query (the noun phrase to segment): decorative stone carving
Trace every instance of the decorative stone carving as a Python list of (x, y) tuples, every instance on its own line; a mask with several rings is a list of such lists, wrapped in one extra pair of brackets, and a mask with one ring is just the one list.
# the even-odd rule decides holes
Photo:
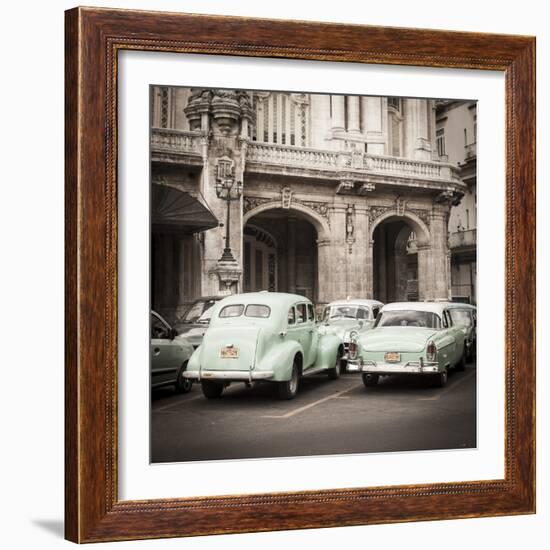
[(249, 94), (242, 90), (232, 90), (218, 89), (206, 90), (198, 88), (192, 90), (188, 103), (184, 110), (192, 129), (201, 129), (203, 114), (211, 117), (214, 131), (224, 136), (235, 135), (239, 132), (241, 119), (253, 120), (253, 110)]
[(264, 197), (245, 196), (243, 199), (243, 214), (258, 207), (265, 203), (272, 202), (272, 199)]
[(354, 180), (350, 178), (344, 177), (341, 181), (336, 190), (337, 195), (338, 194), (349, 194), (353, 192), (354, 190)]
[(391, 209), (393, 209), (387, 206), (372, 206), (368, 208), (367, 213), (369, 220), (371, 224), (377, 219), (382, 216)]
[(396, 212), (398, 216), (402, 216), (405, 214), (406, 206), (407, 202), (402, 198), (401, 197), (397, 197), (395, 201), (395, 206)]
[(238, 284), (242, 275), (242, 271), (237, 261), (236, 260), (230, 261), (218, 260), (216, 267), (209, 271), (210, 275), (219, 277), (219, 292), (223, 295), (229, 295), (237, 292)]
[(329, 205), (323, 202), (305, 201), (295, 201), (309, 208), (314, 211), (318, 214), (323, 217), (329, 222)]
[(291, 207), (292, 197), (292, 191), (290, 187), (284, 187), (281, 191), (281, 205), (283, 209), (288, 209)]
[(361, 195), (365, 195), (369, 193), (374, 192), (376, 188), (375, 184), (371, 183), (364, 183), (359, 187), (358, 194)]
[(425, 225), (429, 227), (430, 223), (430, 218), (431, 214), (430, 210), (420, 209), (408, 209), (408, 211), (414, 214), (419, 218), (425, 223)]
[(355, 220), (355, 209), (354, 205), (347, 204), (346, 213), (346, 242), (348, 246), (348, 253), (351, 254), (352, 252), (353, 245), (355, 241), (355, 230), (354, 226)]

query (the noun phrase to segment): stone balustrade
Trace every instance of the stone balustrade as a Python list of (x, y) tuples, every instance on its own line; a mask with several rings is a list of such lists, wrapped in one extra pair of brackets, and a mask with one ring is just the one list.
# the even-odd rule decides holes
[(153, 128), (151, 134), (151, 145), (152, 151), (179, 154), (200, 154), (201, 150), (201, 134), (197, 132), (193, 132), (162, 128)]
[(458, 231), (454, 232), (449, 235), (449, 245), (451, 249), (466, 247), (475, 247), (476, 245), (477, 229), (466, 230)]
[(294, 166), (299, 166), (323, 169), (335, 169), (339, 167), (339, 156), (338, 152), (312, 149), (294, 146), (289, 146), (251, 142), (247, 151), (247, 161)]
[(432, 161), (423, 161), (379, 155), (366, 154), (359, 151), (336, 151), (312, 149), (294, 146), (286, 146), (253, 142), (248, 145), (247, 156), (247, 162), (256, 162), (294, 167), (315, 168), (322, 170), (335, 170), (348, 169), (353, 171), (384, 175), (404, 176), (445, 180), (458, 180), (456, 169), (449, 164)]

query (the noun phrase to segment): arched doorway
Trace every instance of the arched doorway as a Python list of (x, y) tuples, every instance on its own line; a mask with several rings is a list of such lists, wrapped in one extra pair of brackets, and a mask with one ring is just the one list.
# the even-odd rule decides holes
[(373, 230), (373, 297), (386, 303), (400, 301), (416, 301), (423, 298), (419, 291), (419, 267), (418, 248), (426, 245), (427, 239), (427, 233), (418, 223), (413, 220), (403, 216), (392, 215), (379, 222)]
[(264, 290), (302, 294), (315, 302), (318, 298), (318, 260), (317, 247), (318, 233), (314, 225), (300, 211), (280, 208), (269, 208), (261, 211), (245, 220), (243, 232), (243, 288), (244, 292)]

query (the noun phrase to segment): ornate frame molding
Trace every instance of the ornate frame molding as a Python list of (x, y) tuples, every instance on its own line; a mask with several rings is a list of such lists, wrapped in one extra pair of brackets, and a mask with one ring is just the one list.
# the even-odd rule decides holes
[[(535, 183), (535, 39), (530, 37), (288, 21), (84, 8), (66, 11), (66, 347), (65, 356), (66, 368), (66, 538), (76, 542), (88, 542), (351, 525), (533, 513), (535, 509)], [(250, 495), (130, 501), (119, 501), (117, 461), (117, 134), (117, 55), (120, 49), (283, 58), (494, 70), (505, 72), (506, 84), (506, 336), (506, 407), (505, 478), (467, 482)]]

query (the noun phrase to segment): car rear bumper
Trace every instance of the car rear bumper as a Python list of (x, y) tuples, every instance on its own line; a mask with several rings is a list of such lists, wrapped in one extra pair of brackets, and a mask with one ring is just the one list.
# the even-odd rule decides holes
[(201, 380), (239, 381), (250, 382), (271, 379), (274, 375), (274, 371), (242, 371), (220, 370), (210, 370), (200, 369), (202, 370), (186, 371), (183, 373), (183, 377), (200, 381)]
[(421, 360), (417, 361), (410, 361), (406, 363), (391, 363), (370, 361), (359, 358), (355, 360), (348, 360), (347, 367), (348, 372), (374, 373), (381, 374), (410, 374), (427, 375), (440, 372), (439, 364), (436, 362), (429, 362)]

